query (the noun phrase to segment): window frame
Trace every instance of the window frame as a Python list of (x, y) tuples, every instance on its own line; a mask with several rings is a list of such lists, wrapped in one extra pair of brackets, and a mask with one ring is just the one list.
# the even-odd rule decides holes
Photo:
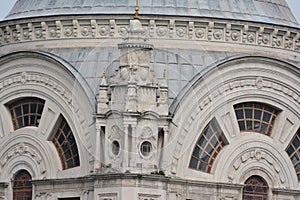
[[(247, 197), (250, 197), (251, 199), (255, 198), (259, 198), (262, 200), (268, 200), (268, 198), (269, 188), (267, 183), (262, 177), (258, 176), (252, 176), (246, 180), (245, 185), (243, 189), (243, 200), (247, 200)], [(252, 189), (247, 191), (247, 187), (249, 189), (249, 187)], [(257, 191), (254, 191), (255, 190)], [(261, 191), (263, 192), (260, 192)]]
[[(211, 120), (203, 130), (198, 138), (191, 155), (189, 163), (189, 168), (192, 169), (208, 173), (211, 173), (212, 168), (215, 160), (222, 150), (228, 143), (228, 142), (225, 137), (223, 132), (220, 127), (215, 118)], [(211, 142), (216, 139), (215, 144)], [(208, 147), (210, 150), (210, 152), (207, 152)], [(209, 133), (210, 137), (207, 137)], [(198, 156), (194, 155), (198, 153)]]
[[(32, 199), (33, 195), (33, 189), (32, 182), (31, 184), (32, 179), (31, 175), (25, 170), (21, 170), (16, 173), (14, 178), (12, 181), (13, 199), (14, 200), (20, 200), (20, 194), (22, 200), (28, 200), (28, 198)], [(19, 185), (22, 184), (22, 187), (18, 187), (15, 185)], [(30, 194), (29, 197), (26, 195)], [(29, 186), (27, 186), (25, 185), (29, 184)]]
[(280, 111), (280, 110), (274, 107), (267, 104), (256, 102), (245, 102), (237, 104), (233, 105), (238, 125), (241, 132), (254, 132), (263, 134), (269, 136), (271, 136), (273, 128), (275, 124), (275, 121)]
[(56, 124), (52, 134), (53, 136), (51, 139), (59, 155), (61, 161), (62, 167), (63, 171), (64, 170), (80, 166), (80, 158), (78, 146), (76, 140), (76, 139), (71, 128), (65, 118), (61, 115), (58, 120)]
[(17, 130), (29, 126), (38, 127), (40, 123), (45, 105), (45, 100), (35, 97), (22, 97), (24, 98), (20, 98), (13, 100), (6, 104), (6, 106), (8, 109), (10, 113), (13, 126), (14, 130)]

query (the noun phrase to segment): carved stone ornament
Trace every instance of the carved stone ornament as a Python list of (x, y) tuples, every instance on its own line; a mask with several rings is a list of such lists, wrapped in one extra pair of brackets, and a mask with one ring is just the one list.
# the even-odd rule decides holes
[(116, 139), (119, 140), (121, 137), (121, 132), (120, 128), (116, 125), (113, 125), (111, 128), (111, 134), (108, 138), (112, 141)]
[(258, 148), (257, 148), (246, 152), (242, 155), (234, 162), (232, 166), (234, 170), (228, 175), (228, 178), (231, 183), (234, 178), (235, 174), (235, 171), (237, 171), (243, 167), (243, 166), (248, 164), (250, 162), (263, 162), (269, 165), (272, 170), (276, 173), (280, 180), (283, 185), (284, 183), (285, 185), (286, 181), (285, 177), (283, 173), (284, 173), (280, 168), (279, 164), (277, 164), (277, 162), (266, 150)]
[(125, 27), (120, 27), (119, 30), (120, 31), (118, 31), (121, 36), (125, 36), (128, 32), (128, 29)]
[(165, 27), (157, 27), (157, 28), (156, 32), (158, 36), (162, 37), (166, 35), (167, 33), (167, 28)]
[(89, 36), (89, 28), (87, 27), (83, 27), (81, 30), (81, 34), (84, 36)]
[(177, 27), (176, 32), (177, 36), (182, 37), (184, 37), (186, 34), (186, 28), (182, 27), (178, 28)]
[(72, 36), (73, 32), (73, 29), (69, 27), (66, 27), (64, 30), (64, 35), (68, 37)]
[(196, 29), (195, 32), (195, 36), (200, 39), (203, 38), (204, 38), (205, 34), (205, 29), (199, 28), (201, 29)]
[(248, 33), (247, 40), (249, 43), (253, 43), (255, 40), (255, 34), (253, 33)]
[(213, 34), (214, 38), (217, 40), (221, 40), (222, 39), (223, 31), (221, 30), (215, 30)]
[(102, 36), (107, 36), (109, 31), (108, 28), (109, 27), (103, 26), (99, 28), (99, 34)]
[(240, 36), (240, 33), (237, 31), (233, 31), (231, 34), (231, 39), (234, 41), (238, 41)]
[(144, 127), (141, 135), (141, 138), (144, 139), (151, 138), (153, 136), (153, 132), (151, 128), (149, 127), (145, 127), (145, 129)]
[(25, 156), (29, 157), (36, 162), (40, 169), (41, 175), (43, 177), (45, 177), (46, 173), (46, 169), (45, 166), (46, 166), (42, 157), (38, 152), (38, 150), (29, 145), (24, 143), (21, 143), (11, 148), (1, 157), (0, 164), (1, 168), (5, 167), (6, 164), (12, 159), (19, 156)]

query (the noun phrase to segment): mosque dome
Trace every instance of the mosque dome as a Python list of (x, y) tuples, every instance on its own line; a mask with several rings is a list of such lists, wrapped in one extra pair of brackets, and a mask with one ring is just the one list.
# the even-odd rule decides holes
[[(202, 17), (217, 18), (234, 19), (283, 25), (288, 26), (300, 26), (288, 6), (285, 0), (140, 0), (140, 13), (143, 15), (158, 15), (179, 16)], [(14, 7), (7, 16), (6, 19), (12, 19), (34, 17), (59, 15), (104, 14), (132, 14), (134, 10), (135, 2), (134, 0), (76, 0), (72, 1), (56, 0), (18, 0)]]

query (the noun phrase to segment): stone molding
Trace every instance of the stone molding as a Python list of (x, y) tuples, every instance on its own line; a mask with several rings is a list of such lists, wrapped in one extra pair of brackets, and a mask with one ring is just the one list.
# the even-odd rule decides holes
[[(195, 41), (207, 41), (234, 44), (241, 44), (276, 48), (300, 52), (300, 30), (296, 28), (263, 23), (221, 19), (197, 18), (188, 19), (184, 17), (177, 17), (176, 20), (172, 17), (154, 18), (150, 18), (147, 16), (143, 16), (142, 23), (145, 31), (144, 35), (149, 38), (162, 39), (190, 40)], [(101, 39), (112, 38), (125, 38), (128, 34), (129, 21), (130, 17), (126, 19), (119, 17), (113, 17), (116, 19), (111, 19), (101, 16), (92, 16), (88, 17), (82, 16), (72, 16), (72, 20), (69, 16), (62, 16), (58, 17), (37, 18), (6, 21), (0, 23), (0, 46), (23, 42), (67, 39), (82, 38), (80, 39), (95, 38)]]

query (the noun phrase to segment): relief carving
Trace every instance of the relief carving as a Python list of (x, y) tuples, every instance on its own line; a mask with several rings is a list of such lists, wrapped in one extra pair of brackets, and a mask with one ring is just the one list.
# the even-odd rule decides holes
[[(259, 148), (255, 149), (250, 150), (252, 151), (248, 151), (246, 152), (232, 164), (233, 169), (236, 171), (238, 171), (243, 166), (248, 164), (248, 162), (254, 161), (259, 162), (263, 162), (267, 164), (277, 173), (282, 184), (286, 184), (286, 180), (279, 166), (272, 156), (268, 154), (269, 153), (264, 150)], [(234, 180), (235, 172), (231, 172), (233, 173), (229, 174), (228, 179), (232, 182), (233, 178)]]
[[(226, 31), (215, 26), (215, 22), (202, 21), (203, 25), (194, 28), (196, 23), (193, 21), (188, 21), (185, 26), (182, 26), (182, 22), (176, 27), (177, 21), (173, 20), (166, 21), (169, 26), (157, 25), (155, 20), (149, 20), (148, 33), (144, 33), (150, 37), (154, 37), (154, 32), (159, 37), (166, 37), (173, 38), (175, 33), (180, 38), (188, 38), (193, 39), (193, 36), (198, 39), (205, 39), (207, 36), (207, 40), (224, 41), (232, 43), (240, 43), (240, 42), (260, 45), (299, 51), (300, 50), (299, 31), (296, 29), (288, 29), (284, 27), (276, 28), (264, 24), (262, 25), (252, 24), (242, 25), (240, 29), (236, 28), (232, 30), (231, 23), (217, 22), (219, 24), (224, 24), (226, 27)], [(28, 40), (36, 40), (52, 38), (60, 39), (63, 31), (64, 37), (96, 37), (98, 32), (99, 37), (107, 36), (114, 37), (115, 35), (124, 37), (128, 31), (127, 25), (121, 24), (117, 24), (115, 20), (109, 20), (109, 26), (101, 26), (98, 30), (98, 26), (96, 20), (91, 20), (91, 26), (87, 26), (85, 22), (76, 19), (72, 21), (72, 26), (63, 24), (64, 20), (57, 21), (53, 21), (57, 27), (53, 27), (51, 21), (44, 21), (26, 24), (22, 23), (11, 26), (5, 25), (1, 27), (2, 31), (0, 34), (0, 45), (4, 45), (13, 42), (20, 42)], [(82, 34), (78, 34), (79, 31)]]
[(24, 143), (21, 143), (13, 147), (5, 154), (1, 157), (0, 165), (2, 169), (12, 158), (14, 158), (20, 156), (27, 156), (34, 160), (39, 166), (42, 177), (45, 177), (46, 173), (45, 164), (42, 157), (38, 152), (39, 151), (33, 148), (33, 147), (28, 145)]
[(205, 29), (204, 28), (200, 28), (195, 30), (195, 34), (196, 38), (200, 38), (198, 39), (204, 38), (205, 34)]

